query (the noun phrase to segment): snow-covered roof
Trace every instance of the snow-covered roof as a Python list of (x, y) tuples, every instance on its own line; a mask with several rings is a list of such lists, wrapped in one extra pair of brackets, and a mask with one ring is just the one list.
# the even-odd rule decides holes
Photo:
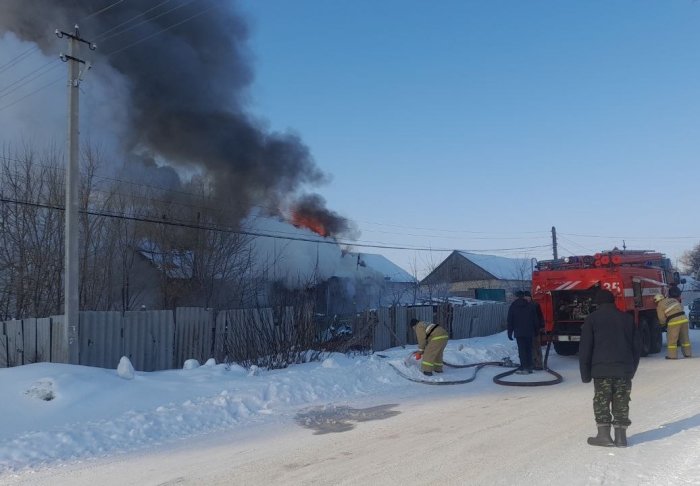
[(408, 283), (413, 283), (417, 280), (412, 275), (382, 255), (378, 254), (358, 253), (350, 253), (359, 260), (361, 266), (364, 262), (364, 267), (375, 271), (383, 275), (386, 280), (391, 282)]
[(681, 285), (682, 291), (700, 291), (700, 281), (691, 276), (687, 275), (683, 275), (682, 278), (686, 279), (686, 283)]
[(478, 300), (472, 298), (447, 296), (449, 297), (441, 298), (437, 297), (427, 298), (417, 297), (415, 304), (418, 305), (436, 305), (449, 303), (455, 306), (471, 306), (487, 304), (501, 303), (494, 301)]
[(459, 254), (489, 273), (498, 279), (505, 280), (531, 280), (532, 265), (530, 259), (526, 258), (510, 258), (501, 256), (477, 254), (459, 251)]
[(187, 279), (192, 278), (193, 272), (192, 264), (193, 260), (193, 252), (189, 251), (161, 251), (157, 244), (151, 241), (145, 239), (140, 241), (138, 248), (139, 253), (152, 263), (155, 267), (166, 274), (168, 278), (177, 279)]

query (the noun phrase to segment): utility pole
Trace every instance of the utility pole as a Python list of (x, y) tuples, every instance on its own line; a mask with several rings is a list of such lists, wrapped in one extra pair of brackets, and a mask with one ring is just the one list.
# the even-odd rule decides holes
[[(57, 29), (55, 32), (58, 38), (68, 38), (68, 54), (60, 54), (60, 59), (68, 64), (68, 113), (67, 136), (66, 197), (65, 208), (65, 253), (64, 276), (64, 340), (68, 347), (68, 358), (70, 364), (79, 364), (79, 331), (78, 327), (79, 311), (79, 254), (78, 250), (79, 178), (79, 89), (82, 74), (90, 68), (90, 64), (78, 57), (80, 44), (87, 44), (91, 50), (95, 50), (96, 46), (80, 37), (79, 29), (76, 24), (73, 33), (68, 33)], [(84, 64), (84, 70), (80, 69), (80, 64)]]
[(553, 255), (554, 261), (558, 259), (557, 243), (556, 236), (556, 229), (553, 225), (551, 229), (552, 235), (552, 241)]

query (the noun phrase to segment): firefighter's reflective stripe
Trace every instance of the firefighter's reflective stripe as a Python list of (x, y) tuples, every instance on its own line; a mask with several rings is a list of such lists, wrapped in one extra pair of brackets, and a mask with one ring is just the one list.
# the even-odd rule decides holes
[(436, 363), (428, 362), (424, 360), (423, 359), (422, 364), (423, 366), (427, 366), (432, 367), (436, 366)]
[(689, 323), (689, 320), (685, 317), (683, 317), (679, 319), (674, 319), (666, 325), (669, 326), (674, 326), (681, 325), (687, 323)]
[(683, 342), (682, 347), (690, 347), (691, 344), (689, 343), (684, 343)]
[(668, 345), (668, 347), (667, 345), (668, 349), (677, 349), (677, 345)]
[(430, 341), (434, 341), (448, 339), (448, 335), (442, 335), (440, 336), (431, 337), (430, 340)]
[(679, 312), (683, 312), (683, 309), (680, 303), (676, 302), (664, 309), (664, 313), (668, 316), (674, 313)]

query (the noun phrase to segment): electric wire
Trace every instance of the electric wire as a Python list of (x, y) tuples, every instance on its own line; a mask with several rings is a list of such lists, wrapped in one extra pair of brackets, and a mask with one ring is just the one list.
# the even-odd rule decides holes
[[(203, 199), (208, 198), (206, 194), (197, 194), (150, 184), (140, 183), (106, 176), (94, 175), (95, 178), (102, 180), (165, 192)], [(549, 236), (545, 236), (542, 231), (526, 231), (517, 234), (538, 234), (543, 236), (536, 237), (502, 237), (498, 236), (486, 237), (475, 237), (469, 236), (468, 239), (479, 240), (517, 240), (521, 241), (525, 239), (549, 240)], [(429, 235), (378, 231), (369, 229), (365, 231), (391, 235), (421, 237), (436, 237), (436, 235)], [(259, 204), (251, 204), (251, 207), (262, 209), (274, 213), (278, 212), (280, 208)], [(172, 201), (172, 203), (190, 207), (206, 209), (214, 211), (222, 211), (221, 209), (204, 206), (189, 205), (179, 201)], [(512, 233), (494, 233), (479, 231), (465, 231), (466, 234), (514, 234)], [(35, 165), (57, 170), (65, 171), (65, 168), (35, 163)], [(393, 226), (398, 228), (415, 229), (427, 229), (425, 228), (388, 224), (385, 226)], [(10, 160), (19, 163), (23, 162), (19, 159), (4, 156), (0, 156), (0, 159)], [(441, 239), (465, 239), (459, 237), (437, 236)], [(146, 197), (134, 195), (140, 199), (144, 199)], [(155, 199), (153, 201), (165, 202), (169, 202)], [(116, 193), (125, 196), (128, 194), (122, 193)], [(459, 230), (454, 230), (453, 233), (459, 233)]]
[(587, 252), (591, 254), (593, 254), (597, 252), (595, 251), (585, 247), (570, 239), (563, 236), (559, 233), (558, 232), (557, 237), (562, 239), (575, 246), (582, 249)]
[(79, 21), (81, 22), (96, 17), (103, 13), (124, 2), (126, 0), (116, 0), (115, 2), (84, 17)]
[[(425, 248), (410, 246), (378, 245), (327, 238), (310, 238), (295, 236), (285, 236), (277, 233), (265, 233), (257, 231), (239, 230), (231, 228), (174, 221), (168, 219), (162, 220), (112, 213), (104, 211), (81, 210), (80, 212), (87, 215), (150, 223), (171, 226), (183, 227), (191, 229), (205, 230), (256, 237), (265, 237), (277, 239), (335, 245), (342, 245), (358, 247), (419, 251), (428, 251), (449, 252), (456, 251), (451, 248)], [(8, 204), (15, 204), (62, 211), (66, 208), (62, 206), (26, 201), (1, 197), (0, 202)], [(492, 249), (456, 250), (466, 252), (477, 252), (533, 249), (547, 247), (548, 245), (498, 249)]]
[(558, 242), (558, 247), (566, 251), (570, 256), (576, 254), (570, 250), (559, 243)]
[[(128, 45), (107, 53), (104, 55), (109, 56), (122, 52), (164, 32), (168, 31), (193, 19), (207, 12), (215, 7), (217, 3), (213, 3), (208, 7), (184, 19), (157, 31)], [(25, 95), (3, 106), (0, 106), (0, 112), (37, 93), (57, 83), (62, 78), (59, 78), (49, 83), (45, 84)], [(43, 73), (25, 81), (25, 85), (31, 82), (45, 73)], [(13, 93), (24, 86), (23, 84), (5, 94)], [(14, 81), (11, 86), (13, 86), (18, 82), (27, 78), (25, 75), (21, 80)], [(193, 2), (199, 0), (193, 0), (180, 6), (188, 5)], [(41, 67), (42, 68), (49, 64), (55, 62), (53, 61)], [(10, 86), (8, 86), (4, 89), (8, 89)], [(161, 4), (167, 3), (166, 1)]]
[[(46, 63), (23, 76), (12, 83), (0, 89), (0, 99), (1, 99), (10, 94), (27, 85), (20, 85), (22, 82), (36, 73), (43, 70), (40, 74), (36, 74), (30, 81), (33, 81), (43, 76), (57, 67), (61, 65), (58, 59), (56, 59)], [(49, 67), (49, 69), (45, 68)]]
[[(138, 27), (149, 23), (172, 12), (189, 5), (200, 0), (189, 0), (170, 9), (148, 18), (146, 18), (124, 29), (105, 36), (104, 33), (98, 36), (96, 40), (100, 42), (104, 42)], [(167, 0), (139, 15), (136, 17), (140, 17), (162, 5), (170, 1), (171, 0)]]
[(21, 97), (16, 99), (11, 102), (0, 107), (0, 112), (15, 105), (20, 102), (41, 91), (65, 79), (62, 75), (61, 77), (43, 85)]
[(96, 39), (100, 39), (104, 40), (104, 36), (125, 25), (143, 16), (165, 4), (170, 2), (172, 0), (163, 0), (163, 1), (152, 7), (108, 29), (97, 36)]
[(14, 67), (22, 61), (28, 58), (30, 55), (39, 50), (39, 46), (35, 45), (26, 49), (16, 56), (0, 66), (0, 74), (12, 67)]
[(559, 233), (558, 231), (557, 235), (562, 234), (570, 236), (589, 238), (614, 239), (637, 240), (664, 240), (668, 239), (672, 240), (677, 239), (699, 239), (699, 236), (636, 236), (594, 235), (587, 234), (567, 233)]
[(132, 43), (120, 48), (110, 52), (106, 53), (106, 56), (111, 56), (119, 53), (131, 48), (144, 42), (154, 37), (166, 32), (208, 12), (218, 5), (213, 2), (210, 6), (178, 22), (167, 27), (161, 29), (156, 32), (142, 38)]
[(426, 227), (417, 227), (393, 224), (389, 223), (384, 223), (365, 221), (357, 221), (362, 223), (369, 224), (378, 225), (384, 227), (386, 226), (420, 230), (431, 231), (435, 231), (457, 233), (468, 233), (481, 234), (485, 233), (494, 234), (505, 234), (509, 235), (524, 234), (541, 234), (543, 231), (534, 231), (512, 232), (507, 232), (499, 233), (493, 232), (475, 231), (461, 230), (445, 229)]

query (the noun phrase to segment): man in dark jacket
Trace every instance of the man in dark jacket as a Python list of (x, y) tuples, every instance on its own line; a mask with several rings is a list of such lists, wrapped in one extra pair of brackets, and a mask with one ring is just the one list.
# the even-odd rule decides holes
[[(598, 430), (598, 436), (588, 438), (589, 445), (627, 447), (626, 428), (630, 425), (629, 414), (629, 407), (632, 379), (638, 367), (642, 347), (640, 335), (631, 315), (620, 311), (616, 308), (614, 295), (609, 290), (599, 290), (595, 297), (597, 309), (584, 320), (579, 350), (580, 375), (583, 382), (588, 384), (593, 378), (594, 384), (593, 410)], [(610, 434), (611, 424), (615, 430), (615, 440), (613, 441)]]
[(508, 338), (512, 341), (514, 335), (517, 342), (520, 362), (520, 368), (515, 372), (519, 374), (531, 374), (533, 366), (532, 359), (533, 337), (538, 334), (539, 326), (539, 319), (534, 306), (524, 298), (524, 291), (516, 291), (516, 299), (509, 308), (507, 318), (507, 326)]
[(528, 291), (524, 291), (524, 297), (535, 309), (538, 319), (538, 329), (533, 339), (532, 358), (535, 370), (543, 370), (543, 365), (542, 346), (540, 338), (540, 334), (544, 327), (544, 316), (538, 303), (532, 300), (532, 294)]

